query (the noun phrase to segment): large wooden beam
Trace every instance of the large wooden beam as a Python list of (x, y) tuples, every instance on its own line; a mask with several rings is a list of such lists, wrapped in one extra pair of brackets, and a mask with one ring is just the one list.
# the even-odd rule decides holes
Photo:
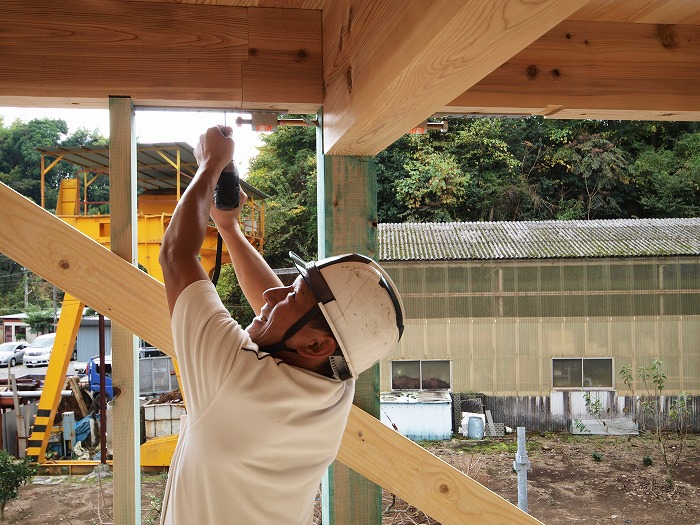
[[(281, 10), (210, 5), (185, 5), (174, 3), (129, 2), (105, 0), (99, 2), (36, 0), (3, 0), (0, 4), (0, 105), (94, 107), (104, 108), (109, 95), (129, 95), (136, 106), (222, 108), (272, 109), (314, 114), (322, 102), (321, 83), (320, 13), (312, 10)], [(254, 47), (249, 44), (249, 32), (253, 38)], [(287, 24), (281, 23), (282, 15), (286, 16)]]
[[(170, 355), (173, 351), (167, 304), (163, 285), (8, 187), (0, 183), (0, 252), (51, 282), (117, 322), (122, 324)], [(354, 470), (419, 508), (445, 525), (463, 525), (468, 523), (511, 524), (533, 524), (540, 523), (511, 504), (357, 408), (352, 407), (338, 458)]]
[(494, 2), (478, 0), (396, 0), (377, 2), (370, 0), (342, 0), (325, 5), (323, 12), (323, 39), (325, 95), (324, 108), (324, 144), (326, 153), (341, 155), (374, 155), (469, 88), (586, 3), (586, 0), (546, 0), (535, 2), (523, 0), (505, 0)]
[(700, 97), (697, 90), (700, 85), (700, 26), (567, 21), (560, 24), (443, 108), (443, 112), (463, 114), (505, 113), (542, 114), (558, 118), (585, 118), (657, 120), (700, 120)]

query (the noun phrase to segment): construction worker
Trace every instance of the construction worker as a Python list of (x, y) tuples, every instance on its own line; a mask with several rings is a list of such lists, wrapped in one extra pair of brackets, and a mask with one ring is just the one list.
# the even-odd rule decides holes
[[(247, 196), (241, 191), (241, 205), (233, 211), (221, 211), (212, 206), (212, 195), (221, 171), (233, 157), (232, 128), (219, 126), (206, 130), (194, 152), (200, 168), (177, 205), (163, 240), (160, 258), (172, 320), (173, 337), (187, 410), (171, 465), (163, 503), (161, 524), (306, 525), (312, 522), (313, 507), (323, 473), (336, 456), (352, 402), (356, 376), (384, 356), (399, 342), (403, 329), (403, 305), (390, 277), (371, 259), (354, 254), (308, 263), (289, 253), (300, 274), (292, 285), (285, 286), (244, 236), (237, 222)], [(227, 245), (239, 283), (257, 316), (245, 330), (228, 314), (197, 258), (210, 215)]]

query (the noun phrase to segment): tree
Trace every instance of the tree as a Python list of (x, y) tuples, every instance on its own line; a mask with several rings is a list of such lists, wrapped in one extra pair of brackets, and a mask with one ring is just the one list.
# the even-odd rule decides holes
[(310, 127), (282, 127), (275, 132), (263, 137), (264, 145), (259, 148), (260, 154), (252, 159), (247, 180), (253, 186), (269, 195), (265, 209), (265, 238), (264, 257), (273, 268), (286, 267), (290, 265), (288, 254), (289, 250), (296, 251), (302, 258), (315, 258), (317, 253), (316, 192), (316, 163), (315, 130)]
[[(638, 376), (644, 387), (646, 396), (636, 399), (633, 387), (633, 377), (630, 365), (624, 365), (620, 372), (624, 383), (629, 389), (639, 411), (638, 416), (649, 416), (653, 422), (652, 432), (663, 460), (666, 472), (666, 483), (671, 490), (674, 486), (673, 471), (684, 450), (685, 440), (688, 432), (690, 411), (689, 395), (684, 392), (680, 393), (675, 400), (671, 402), (668, 417), (669, 426), (665, 420), (662, 404), (662, 397), (666, 382), (666, 375), (663, 369), (663, 362), (657, 357), (652, 362), (650, 367), (642, 366), (638, 368)], [(678, 437), (679, 442), (677, 447), (671, 447), (669, 441), (674, 434)], [(674, 432), (669, 432), (670, 425), (675, 426)], [(642, 418), (642, 427), (645, 422)]]
[(624, 216), (620, 201), (615, 191), (616, 184), (621, 183), (626, 184), (629, 180), (627, 169), (628, 164), (625, 154), (621, 151), (611, 142), (600, 134), (582, 134), (557, 152), (557, 158), (565, 164), (568, 170), (580, 179), (578, 198), (584, 202), (586, 219), (591, 219), (595, 217), (610, 218)]
[(5, 449), (0, 449), (0, 521), (6, 520), (4, 515), (6, 504), (13, 499), (17, 499), (19, 487), (24, 484), (35, 475), (36, 469), (31, 464), (29, 458), (24, 458), (20, 460), (16, 460)]
[(437, 151), (429, 144), (421, 144), (404, 166), (407, 176), (395, 182), (397, 198), (408, 210), (401, 215), (411, 221), (434, 222), (454, 221), (457, 217), (460, 204), (462, 204), (465, 193), (465, 186), (470, 177), (463, 173), (457, 160), (452, 154), (445, 151)]
[(41, 334), (48, 333), (53, 326), (54, 322), (53, 315), (54, 315), (52, 311), (44, 310), (33, 310), (28, 312), (25, 321), (29, 326), (31, 331), (36, 334)]

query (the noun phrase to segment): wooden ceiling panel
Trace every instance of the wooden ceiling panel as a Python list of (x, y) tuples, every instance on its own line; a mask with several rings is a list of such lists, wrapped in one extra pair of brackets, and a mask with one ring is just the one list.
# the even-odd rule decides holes
[(581, 20), (603, 22), (614, 22), (660, 24), (678, 24), (693, 25), (700, 24), (700, 3), (696, 0), (592, 0), (571, 16), (568, 20)]
[(324, 4), (324, 0), (123, 0), (121, 1), (142, 2), (154, 2), (184, 4), (212, 5), (225, 6), (250, 7), (277, 8), (288, 9), (300, 9), (321, 10)]

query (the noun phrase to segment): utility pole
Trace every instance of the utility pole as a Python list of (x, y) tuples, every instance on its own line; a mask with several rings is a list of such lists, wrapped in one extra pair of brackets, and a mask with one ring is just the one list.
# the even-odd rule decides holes
[(24, 274), (23, 278), (24, 286), (24, 309), (27, 310), (28, 308), (28, 296), (29, 292), (28, 281), (28, 276), (29, 270), (25, 268), (26, 269), (23, 269)]

